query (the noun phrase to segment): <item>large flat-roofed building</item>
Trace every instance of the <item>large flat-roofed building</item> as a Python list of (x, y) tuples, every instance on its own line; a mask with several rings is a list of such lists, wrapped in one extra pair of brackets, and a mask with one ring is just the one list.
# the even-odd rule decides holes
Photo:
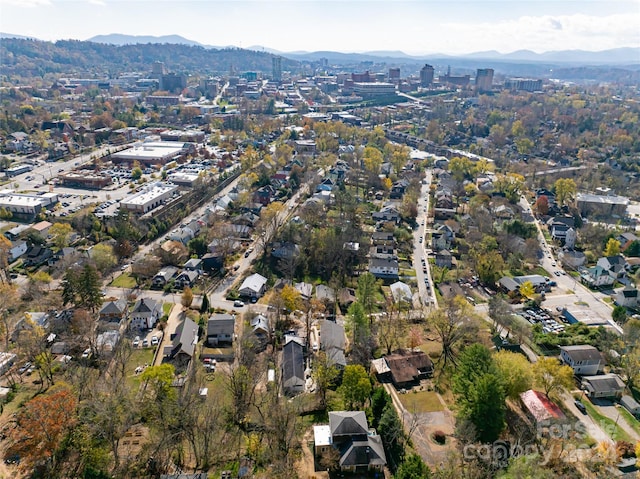
[(353, 92), (357, 95), (361, 96), (364, 98), (369, 98), (375, 96), (382, 96), (391, 95), (395, 94), (396, 87), (393, 83), (379, 82), (353, 82)]
[(620, 196), (610, 195), (600, 195), (584, 193), (578, 193), (576, 196), (576, 203), (582, 217), (609, 217), (613, 216), (622, 217), (626, 215), (627, 208), (630, 202), (628, 198)]
[(112, 183), (112, 177), (104, 174), (97, 174), (85, 171), (83, 172), (69, 172), (59, 176), (63, 186), (72, 187), (77, 187), (93, 189), (100, 189)]
[(205, 132), (198, 130), (169, 130), (160, 133), (160, 137), (162, 141), (191, 142), (202, 143), (205, 138)]
[(514, 78), (510, 79), (506, 79), (504, 82), (504, 88), (509, 90), (520, 91), (526, 91), (531, 92), (542, 91), (543, 87), (543, 83), (541, 79)]
[(3, 208), (15, 215), (27, 217), (36, 215), (40, 213), (40, 211), (50, 205), (58, 202), (58, 198), (57, 194), (49, 193), (38, 195), (34, 195), (16, 194), (12, 192), (9, 192), (5, 194), (0, 194), (0, 208)]
[(475, 82), (476, 91), (481, 92), (486, 92), (491, 91), (493, 83), (494, 69), (477, 69), (476, 75)]
[(159, 182), (149, 186), (140, 192), (123, 199), (120, 203), (120, 207), (132, 212), (144, 214), (154, 209), (162, 204), (166, 200), (172, 197), (178, 191), (178, 186)]
[(115, 163), (132, 163), (136, 161), (140, 163), (148, 166), (160, 164), (163, 165), (169, 162), (180, 158), (188, 149), (186, 144), (181, 142), (148, 142), (122, 151), (111, 154), (111, 160)]

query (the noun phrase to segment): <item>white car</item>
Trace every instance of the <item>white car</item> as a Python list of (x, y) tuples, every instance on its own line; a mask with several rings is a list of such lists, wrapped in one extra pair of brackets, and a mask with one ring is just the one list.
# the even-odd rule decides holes
[(153, 336), (151, 340), (151, 345), (155, 345), (154, 346), (159, 344), (159, 338), (157, 336)]
[(132, 344), (133, 344), (134, 347), (138, 347), (140, 343), (140, 337), (138, 336), (136, 336)]
[(91, 354), (91, 350), (92, 349), (88, 348), (84, 350), (81, 356), (83, 359), (87, 359), (90, 355)]

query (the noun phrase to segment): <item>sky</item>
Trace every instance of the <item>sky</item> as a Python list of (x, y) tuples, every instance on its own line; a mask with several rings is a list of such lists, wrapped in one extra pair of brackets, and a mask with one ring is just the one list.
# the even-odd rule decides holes
[(597, 51), (620, 47), (640, 47), (640, 0), (323, 0), (26, 0), (0, 0), (0, 32), (22, 35), (52, 41), (63, 39), (85, 40), (100, 34), (120, 33), (134, 35), (178, 35), (210, 46), (264, 47), (284, 52), (325, 50), (345, 52), (386, 51), (402, 51), (409, 54), (460, 54), (492, 50), (504, 53), (525, 49), (537, 52), (577, 49)]

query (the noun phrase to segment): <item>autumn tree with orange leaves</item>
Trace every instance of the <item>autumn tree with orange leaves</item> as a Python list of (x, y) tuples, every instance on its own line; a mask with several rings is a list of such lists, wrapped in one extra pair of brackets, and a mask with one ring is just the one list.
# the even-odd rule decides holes
[(18, 454), (25, 463), (35, 465), (50, 460), (55, 464), (55, 453), (59, 445), (76, 421), (76, 411), (77, 401), (69, 386), (59, 386), (46, 393), (35, 397), (29, 401), (20, 409), (15, 418), (15, 426), (11, 432), (9, 454)]

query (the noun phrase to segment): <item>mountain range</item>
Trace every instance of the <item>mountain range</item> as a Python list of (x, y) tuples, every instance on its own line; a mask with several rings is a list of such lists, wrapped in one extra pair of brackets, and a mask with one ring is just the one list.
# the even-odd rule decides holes
[[(466, 54), (452, 55), (437, 52), (421, 55), (410, 55), (398, 50), (392, 51), (345, 52), (325, 51), (299, 51), (283, 52), (265, 46), (255, 45), (244, 49), (280, 55), (298, 61), (317, 61), (324, 57), (330, 62), (336, 64), (368, 61), (394, 63), (419, 63), (429, 61), (453, 59), (468, 60), (488, 60), (502, 62), (514, 62), (592, 65), (631, 65), (640, 64), (640, 48), (626, 47), (597, 51), (573, 50), (550, 51), (541, 53), (537, 53), (529, 50), (520, 50), (508, 53), (501, 53), (495, 50), (475, 52)], [(222, 46), (206, 45), (179, 35), (165, 35), (161, 36), (141, 35), (133, 35), (114, 33), (105, 35), (99, 35), (91, 37), (87, 41), (96, 43), (116, 45), (152, 44), (177, 44), (216, 49), (237, 48), (231, 45)], [(6, 33), (0, 33), (0, 38), (29, 38), (24, 36)]]
[[(520, 50), (508, 53), (501, 53), (493, 50), (456, 55), (451, 55), (439, 53), (432, 53), (421, 55), (410, 55), (400, 51), (339, 52), (331, 51), (299, 51), (283, 52), (264, 46), (255, 45), (244, 49), (265, 52), (282, 56), (301, 61), (316, 61), (323, 57), (332, 62), (376, 61), (417, 63), (432, 59), (446, 59), (450, 58), (484, 60), (510, 61), (544, 63), (566, 63), (589, 64), (640, 64), (640, 48), (625, 47), (598, 51), (572, 50), (553, 51), (538, 53), (528, 50)], [(178, 35), (154, 36), (142, 36), (118, 34), (92, 36), (86, 41), (119, 45), (145, 43), (172, 43), (201, 46), (208, 48), (228, 48), (232, 46), (219, 46), (205, 45)]]

